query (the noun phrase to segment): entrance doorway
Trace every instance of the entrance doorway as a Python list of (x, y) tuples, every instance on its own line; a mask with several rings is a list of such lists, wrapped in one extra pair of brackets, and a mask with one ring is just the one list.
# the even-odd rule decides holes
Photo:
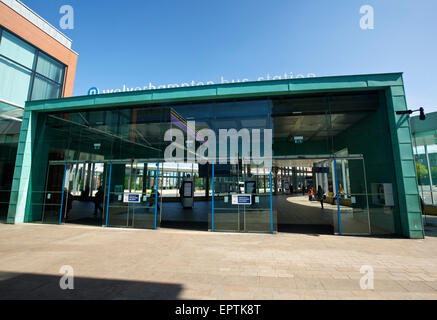
[(108, 164), (108, 179), (105, 203), (106, 207), (105, 227), (112, 227), (131, 228), (154, 229), (159, 228), (159, 217), (161, 213), (162, 203), (162, 184), (160, 164), (155, 162), (133, 161), (128, 162), (124, 161), (118, 162), (114, 161)]
[(364, 159), (360, 156), (335, 157), (323, 156), (302, 157), (275, 159), (273, 163), (274, 188), (273, 207), (276, 212), (279, 232), (290, 232), (314, 234), (342, 234), (367, 235), (371, 233), (370, 226), (367, 184), (365, 172)]
[(160, 173), (159, 164), (133, 161), (89, 162), (61, 163), (53, 160), (48, 167), (42, 217), (42, 222), (52, 224), (70, 223), (97, 226), (132, 228), (148, 228), (153, 229), (159, 227), (159, 221), (161, 202), (160, 182), (159, 177)]
[(214, 209), (210, 221), (211, 230), (225, 232), (241, 232), (274, 233), (276, 230), (276, 222), (272, 208), (272, 177), (269, 164), (265, 165), (245, 164), (240, 160), (238, 164), (219, 165), (213, 165), (213, 171)]
[(161, 227), (208, 231), (208, 217), (211, 210), (211, 171), (209, 165), (202, 165), (191, 163), (162, 163), (162, 209), (160, 219), (160, 223)]
[(63, 220), (66, 223), (70, 223), (90, 225), (102, 225), (103, 218), (104, 182), (104, 163), (78, 163), (67, 166), (64, 196), (66, 205)]
[(371, 233), (369, 215), (368, 190), (363, 156), (315, 156), (311, 157), (286, 157), (273, 159), (270, 166), (238, 163), (223, 165), (176, 164), (135, 160), (130, 161), (82, 162), (69, 163), (53, 161), (48, 166), (41, 222), (54, 224), (69, 223), (110, 227), (156, 229), (162, 227), (230, 232), (256, 232), (260, 233), (297, 232), (317, 234), (366, 235)]
[(54, 162), (51, 162), (48, 167), (46, 187), (42, 218), (43, 223), (70, 223), (97, 226), (101, 226), (104, 217), (105, 177), (105, 164), (93, 162), (79, 162), (70, 164)]

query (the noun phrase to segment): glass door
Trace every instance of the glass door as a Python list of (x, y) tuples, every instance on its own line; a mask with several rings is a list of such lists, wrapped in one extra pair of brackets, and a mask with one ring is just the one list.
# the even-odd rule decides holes
[(243, 205), (244, 221), (244, 231), (249, 232), (272, 233), (277, 229), (271, 205), (272, 197), (272, 188), (273, 180), (270, 168), (268, 167), (257, 165), (244, 165), (243, 176), (244, 189), (243, 193), (251, 196), (251, 205)]
[(43, 197), (43, 202), (42, 223), (49, 224), (60, 224), (62, 221), (62, 215), (64, 211), (67, 206), (67, 199), (65, 189), (65, 178), (67, 170), (67, 164), (49, 164), (47, 175), (45, 191), (41, 196)]
[(334, 186), (334, 195), (338, 216), (334, 221), (335, 232), (344, 235), (367, 235), (371, 233), (370, 226), (367, 182), (365, 173), (364, 160), (362, 159), (339, 158), (333, 160), (333, 165), (335, 169)]
[(106, 227), (120, 227), (124, 228), (129, 227), (129, 207), (128, 203), (124, 201), (124, 194), (128, 193), (130, 172), (131, 165), (128, 163), (109, 163), (109, 173), (106, 203), (107, 201), (106, 216)]
[(106, 215), (106, 226), (111, 227), (136, 228), (153, 229), (159, 226), (160, 195), (159, 190), (159, 166), (155, 163), (137, 162), (116, 162), (109, 164), (109, 173), (107, 195), (105, 200), (107, 204)]
[(63, 222), (97, 226), (101, 226), (103, 221), (104, 214), (105, 182), (105, 163), (84, 162), (82, 163), (72, 163), (67, 165), (65, 180), (65, 190), (66, 206), (63, 210)]
[(234, 165), (214, 165), (213, 174), (214, 188), (214, 194), (213, 213), (211, 216), (210, 226), (213, 231), (236, 232), (263, 232), (270, 233), (276, 230), (272, 207), (272, 178), (270, 169), (263, 166), (247, 165), (241, 163)]
[(211, 216), (211, 223), (210, 223), (212, 231), (235, 232), (240, 232), (242, 225), (240, 217), (240, 206), (232, 204), (232, 198), (241, 193), (241, 187), (240, 183), (241, 177), (241, 167), (238, 163), (234, 165), (213, 165), (212, 172), (213, 182), (212, 186), (213, 192), (213, 213)]
[(159, 181), (159, 176), (158, 165), (155, 163), (149, 163), (144, 162), (135, 164), (132, 170), (132, 176), (130, 194), (139, 196), (140, 200), (139, 202), (130, 203), (130, 209), (133, 218), (132, 227), (137, 228), (150, 229), (154, 229), (159, 226), (160, 200), (161, 202), (160, 192), (156, 190), (157, 178)]

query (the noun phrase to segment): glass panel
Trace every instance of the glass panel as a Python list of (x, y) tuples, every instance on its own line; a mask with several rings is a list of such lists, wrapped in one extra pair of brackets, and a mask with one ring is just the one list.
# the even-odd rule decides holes
[(0, 222), (5, 222), (7, 219), (9, 204), (10, 197), (11, 193), (11, 190), (0, 190)]
[[(328, 155), (332, 153), (332, 136), (336, 130), (330, 111), (330, 101), (325, 97), (291, 97), (293, 98), (273, 99), (273, 108), (271, 117), (273, 122), (273, 154), (276, 156)], [(305, 182), (301, 175), (294, 175), (293, 181), (289, 181), (289, 185), (291, 192), (301, 192), (305, 185)]]
[(55, 99), (60, 97), (61, 95), (61, 85), (58, 85), (50, 82), (38, 76), (36, 76), (34, 82), (32, 96), (32, 100)]
[(162, 184), (163, 191), (162, 196), (165, 198), (177, 198), (179, 195), (179, 187), (183, 177), (186, 173), (192, 174), (192, 164), (165, 163), (161, 164), (161, 169), (163, 170), (162, 175), (162, 180), (163, 186)]
[[(352, 154), (364, 156), (367, 187), (368, 194), (373, 194), (380, 184), (391, 185), (395, 199), (394, 203), (387, 205), (383, 204), (376, 198), (368, 196), (371, 228), (372, 234), (395, 234), (395, 218), (399, 213), (397, 198), (394, 161), (390, 137), (390, 131), (386, 106), (384, 92), (364, 92), (332, 97), (331, 103), (334, 153), (338, 157), (347, 157)], [(335, 180), (330, 186), (329, 193), (334, 193)], [(340, 176), (344, 173), (339, 165), (338, 169)], [(340, 178), (343, 189), (348, 188)], [(354, 177), (351, 177), (351, 187), (353, 182)], [(357, 202), (361, 201), (357, 195)], [(349, 165), (354, 164), (349, 161)]]
[(63, 65), (49, 57), (43, 53), (38, 54), (38, 60), (37, 65), (36, 72), (60, 84), (63, 82), (63, 72), (64, 68)]
[[(156, 203), (158, 206), (157, 211), (160, 208), (159, 201), (160, 192), (156, 193), (155, 178), (152, 174), (152, 172), (156, 172), (157, 168), (156, 163), (137, 163), (134, 169), (132, 182), (133, 186), (131, 192), (140, 196), (140, 203), (136, 203), (129, 205), (133, 215), (133, 227), (138, 228), (151, 229), (155, 228), (155, 211)], [(156, 200), (156, 195), (158, 195), (158, 203)], [(158, 216), (157, 218), (157, 228), (158, 226)]]
[[(337, 181), (334, 181), (334, 201), (337, 206), (337, 195), (339, 195), (340, 205), (340, 212), (341, 234), (370, 234), (368, 197), (367, 185), (364, 168), (364, 163), (362, 159), (337, 159), (337, 164), (336, 168), (337, 174)], [(338, 221), (337, 217), (334, 226), (337, 233), (339, 230)]]
[[(314, 97), (296, 96), (285, 98), (276, 97), (271, 100), (197, 103), (113, 109), (54, 114), (49, 118), (38, 147), (42, 156), (48, 155), (50, 160), (66, 159), (70, 160), (161, 159), (170, 140), (164, 140), (164, 135), (169, 127), (181, 133), (180, 145), (200, 147), (205, 141), (197, 136), (193, 144), (186, 145), (188, 134), (203, 129), (211, 129), (219, 136), (219, 129), (261, 129), (273, 128), (273, 153), (277, 156), (297, 158), (303, 155), (311, 156), (319, 155), (321, 159), (330, 159), (333, 153), (340, 157), (346, 157), (350, 154), (364, 154), (367, 167), (368, 194), (374, 185), (392, 183), (395, 190), (393, 156), (390, 152), (390, 141), (385, 109), (378, 108), (378, 93), (359, 93), (334, 94), (330, 97)], [(195, 179), (195, 197), (201, 197), (203, 193), (211, 194), (213, 181), (215, 189), (215, 230), (232, 231), (267, 229), (268, 215), (261, 215), (266, 218), (261, 228), (257, 223), (252, 224), (247, 207), (231, 205), (232, 195), (240, 193), (245, 181), (244, 167), (240, 165), (216, 166), (214, 182), (201, 166), (193, 166), (189, 168)], [(147, 173), (125, 161), (119, 182), (112, 181), (111, 192), (111, 223), (124, 226), (136, 226), (137, 216), (119, 200), (121, 209), (116, 206), (119, 193), (123, 196), (130, 192), (139, 193), (143, 178), (152, 183), (154, 170)], [(345, 217), (349, 208), (358, 215), (358, 206), (352, 206), (353, 184), (354, 177), (348, 177), (346, 172), (354, 170), (350, 162), (345, 162), (339, 170), (332, 170), (331, 161), (327, 160), (326, 165), (332, 172), (323, 174), (323, 189), (327, 197), (326, 202), (336, 207), (333, 172), (338, 171), (341, 187), (342, 207)], [(311, 183), (311, 170), (303, 164), (281, 164), (281, 172), (275, 180), (277, 192), (302, 196), (306, 194)], [(393, 216), (399, 214), (397, 206), (381, 205), (378, 201), (379, 192), (375, 192), (376, 198), (369, 197), (372, 232), (390, 233), (394, 228)], [(159, 187), (166, 204), (178, 196), (181, 176), (186, 173), (185, 169), (165, 164)], [(261, 207), (268, 208), (267, 203), (261, 203), (268, 198), (270, 186), (269, 173), (263, 171), (256, 173), (256, 193)], [(125, 210), (125, 216), (120, 216), (123, 223), (116, 223), (115, 207), (121, 212)], [(355, 191), (355, 202), (361, 202), (359, 191)], [(243, 143), (238, 144), (238, 155), (243, 153)], [(117, 192), (114, 185), (123, 185)], [(185, 155), (192, 154), (185, 149)], [(393, 189), (394, 198), (398, 193)], [(117, 169), (114, 163), (114, 174)]]
[(108, 227), (127, 227), (130, 225), (129, 222), (130, 217), (129, 210), (129, 204), (124, 202), (124, 196), (125, 192), (129, 190), (130, 164), (122, 164), (112, 163), (112, 169), (110, 169), (110, 185), (108, 213)]
[(232, 196), (241, 193), (241, 188), (245, 188), (240, 184), (241, 172), (241, 165), (214, 165), (214, 214), (213, 219), (214, 231), (232, 231), (236, 232), (241, 230), (240, 219), (240, 206), (232, 204)]
[(33, 67), (35, 51), (35, 48), (18, 38), (6, 31), (3, 31), (2, 37), (0, 45), (0, 54), (5, 56), (26, 67), (32, 69)]
[(436, 205), (437, 203), (437, 144), (432, 144), (434, 145), (428, 145), (427, 147), (429, 162), (430, 171), (430, 176), (432, 180), (432, 184), (430, 188), (432, 190), (431, 203), (431, 204)]
[[(5, 134), (5, 131), (11, 132), (9, 134), (16, 134), (20, 132), (21, 127), (21, 123), (12, 118), (23, 118), (24, 110), (14, 105), (0, 102), (0, 135)], [(15, 121), (15, 125), (13, 122), (11, 121)], [(1, 139), (0, 142), (1, 144)]]
[(68, 166), (66, 177), (66, 191), (67, 205), (64, 216), (65, 222), (92, 225), (102, 225), (104, 210), (104, 201), (105, 191), (104, 184), (105, 166), (101, 163), (77, 163)]
[[(9, 202), (11, 197), (11, 190), (15, 165), (20, 127), (20, 122), (14, 121), (2, 120), (0, 123), (0, 222), (6, 221), (8, 213)], [(12, 204), (16, 204), (18, 195), (12, 200)]]
[(417, 144), (417, 142), (423, 143), (426, 145), (421, 145), (414, 148), (416, 163), (416, 168), (418, 180), (420, 196), (425, 204), (430, 205), (436, 204), (437, 198), (437, 190), (436, 186), (437, 182), (437, 145), (426, 144), (427, 140), (428, 142), (432, 136), (426, 136), (419, 139), (415, 139)]
[[(157, 167), (156, 163), (139, 163), (135, 164), (131, 163), (120, 164), (112, 163), (110, 194), (108, 212), (108, 227), (127, 227), (151, 229), (155, 228), (155, 219), (156, 195), (161, 193), (156, 193), (156, 173)], [(157, 211), (160, 208), (158, 199), (158, 204)]]
[(271, 225), (270, 170), (262, 166), (248, 165), (242, 165), (241, 162), (237, 165), (215, 165), (214, 176), (214, 231), (255, 232), (271, 232), (272, 223)]
[(24, 106), (24, 103), (27, 101), (31, 77), (31, 72), (24, 68), (1, 57), (0, 58), (0, 97), (5, 100), (19, 105)]
[(65, 165), (49, 165), (46, 186), (44, 194), (44, 199), (43, 201), (44, 205), (42, 218), (42, 222), (48, 224), (58, 224), (61, 213), (61, 206), (64, 210), (66, 206), (67, 197), (65, 197), (63, 185), (65, 168)]
[(244, 184), (244, 193), (252, 196), (252, 204), (248, 206), (243, 206), (243, 210), (245, 226), (244, 229), (248, 232), (263, 232), (268, 233), (272, 232), (271, 209), (270, 181), (271, 175), (270, 168), (266, 168), (263, 166), (258, 166), (253, 165), (245, 167), (243, 178)]

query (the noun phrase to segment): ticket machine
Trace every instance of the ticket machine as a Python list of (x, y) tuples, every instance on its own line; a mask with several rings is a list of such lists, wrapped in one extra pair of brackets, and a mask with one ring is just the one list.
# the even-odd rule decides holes
[(289, 194), (291, 193), (290, 186), (289, 178), (287, 177), (286, 177), (282, 180), (283, 190), (284, 194)]
[(182, 184), (180, 190), (180, 194), (182, 206), (185, 208), (193, 208), (194, 204), (194, 182), (193, 178), (189, 175), (187, 175), (187, 176), (183, 178)]
[(250, 195), (251, 195), (252, 199), (252, 203), (255, 203), (255, 199), (257, 191), (257, 183), (255, 179), (249, 178), (244, 182), (244, 190), (245, 194)]
[(247, 179), (244, 184), (244, 190), (245, 194), (256, 194), (256, 180), (254, 179)]

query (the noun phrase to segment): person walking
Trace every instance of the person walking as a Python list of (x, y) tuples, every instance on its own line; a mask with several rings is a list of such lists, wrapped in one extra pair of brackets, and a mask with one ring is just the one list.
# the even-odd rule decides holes
[(317, 195), (317, 199), (320, 201), (321, 205), (321, 209), (324, 209), (324, 192), (321, 186), (321, 185), (318, 186)]
[(104, 193), (102, 185), (101, 187), (100, 185), (94, 199), (94, 216), (97, 217), (98, 215), (98, 211), (100, 211), (103, 215), (103, 207)]

